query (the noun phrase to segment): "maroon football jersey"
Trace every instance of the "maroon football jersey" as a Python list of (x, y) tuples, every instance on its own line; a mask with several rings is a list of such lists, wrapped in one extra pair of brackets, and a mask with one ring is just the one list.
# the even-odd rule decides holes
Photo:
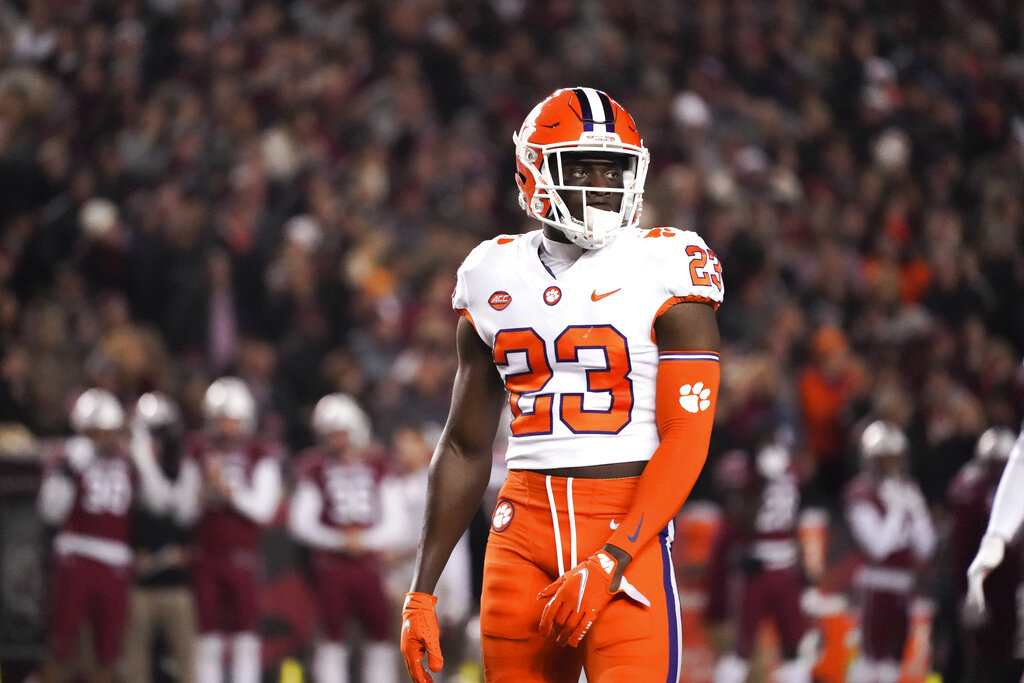
[(130, 528), (130, 510), (136, 493), (138, 482), (134, 466), (126, 453), (121, 451), (111, 455), (92, 457), (79, 472), (66, 465), (67, 454), (63, 446), (57, 456), (57, 463), (72, 477), (75, 488), (74, 500), (70, 514), (61, 526), (61, 531), (123, 543), (128, 543)]
[(323, 525), (343, 531), (368, 528), (377, 523), (382, 514), (380, 487), (387, 469), (385, 464), (379, 457), (368, 457), (364, 462), (346, 463), (323, 449), (315, 448), (302, 453), (299, 463), (298, 479), (314, 484), (321, 493), (324, 503), (320, 521)]
[[(952, 508), (949, 541), (949, 553), (953, 577), (960, 595), (965, 594), (967, 589), (966, 571), (979, 547), (990, 517), (998, 479), (986, 477), (983, 468), (975, 462), (968, 462), (958, 473), (949, 486), (949, 498)], [(1007, 548), (1004, 560), (985, 581), (986, 593), (1000, 594), (1001, 599), (1015, 600), (1015, 590), (1021, 574), (1021, 542), (1015, 539)]]
[[(880, 492), (884, 479), (872, 475), (868, 473), (861, 473), (852, 479), (846, 486), (843, 493), (844, 504), (848, 508), (855, 504), (863, 502), (873, 506), (877, 511), (880, 517), (884, 518), (888, 511), (887, 505)], [(876, 562), (871, 562), (875, 566), (896, 569), (913, 569), (917, 564), (914, 556), (911, 527), (911, 521), (908, 515), (904, 523), (905, 527), (899, 546), (887, 556)]]
[[(217, 444), (204, 435), (196, 433), (190, 437), (187, 447), (187, 457), (194, 459), (203, 475), (211, 464), (220, 470), (222, 478), (229, 485), (251, 486), (254, 469), (263, 459), (270, 458), (280, 461), (283, 452), (278, 444), (254, 438), (244, 439), (226, 446)], [(201, 514), (196, 528), (196, 543), (200, 553), (211, 556), (240, 551), (254, 552), (258, 550), (260, 541), (260, 525), (235, 509), (228, 501), (214, 497), (208, 497), (203, 501)]]
[(760, 500), (760, 505), (756, 514), (750, 538), (750, 542), (785, 540), (797, 541), (798, 515), (800, 500), (799, 489), (795, 472), (790, 470), (777, 477), (764, 481), (762, 486), (756, 492)]

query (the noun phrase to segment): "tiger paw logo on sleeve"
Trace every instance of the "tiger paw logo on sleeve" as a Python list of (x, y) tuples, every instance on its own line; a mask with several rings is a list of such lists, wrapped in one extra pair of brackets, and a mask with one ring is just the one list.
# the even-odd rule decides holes
[(693, 385), (687, 384), (680, 387), (680, 392), (681, 396), (679, 400), (680, 406), (687, 411), (691, 413), (701, 412), (707, 410), (711, 404), (709, 397), (711, 392), (709, 388), (704, 387), (703, 383), (699, 382)]

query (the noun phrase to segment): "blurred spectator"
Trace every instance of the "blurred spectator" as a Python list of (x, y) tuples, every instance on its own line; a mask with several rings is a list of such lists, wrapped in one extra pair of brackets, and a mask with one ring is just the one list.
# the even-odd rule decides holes
[(834, 500), (848, 476), (848, 465), (845, 457), (849, 431), (855, 419), (856, 401), (861, 397), (865, 387), (864, 370), (850, 351), (844, 333), (833, 327), (824, 327), (817, 330), (811, 338), (811, 359), (800, 374), (799, 389), (805, 436), (814, 467), (813, 478), (814, 492), (827, 500)]

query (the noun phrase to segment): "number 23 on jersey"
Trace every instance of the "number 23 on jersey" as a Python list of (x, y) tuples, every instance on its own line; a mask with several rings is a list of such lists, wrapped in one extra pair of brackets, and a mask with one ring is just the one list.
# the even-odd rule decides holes
[[(555, 406), (554, 395), (543, 391), (553, 376), (552, 365), (547, 353), (545, 341), (531, 328), (501, 330), (496, 335), (493, 348), (494, 363), (500, 368), (508, 367), (510, 353), (524, 353), (527, 369), (523, 372), (507, 374), (505, 378), (512, 414), (511, 431), (514, 436), (533, 436), (553, 433), (554, 413), (573, 433), (616, 434), (629, 424), (633, 402), (632, 381), (628, 378), (631, 368), (626, 337), (611, 325), (568, 326), (555, 339), (555, 363), (580, 363), (580, 350), (591, 349), (603, 352), (606, 367), (586, 370), (586, 391), (610, 395), (610, 404), (606, 410), (584, 409), (584, 393), (562, 393), (559, 405)], [(524, 394), (533, 397), (533, 410), (527, 414), (519, 404)]]

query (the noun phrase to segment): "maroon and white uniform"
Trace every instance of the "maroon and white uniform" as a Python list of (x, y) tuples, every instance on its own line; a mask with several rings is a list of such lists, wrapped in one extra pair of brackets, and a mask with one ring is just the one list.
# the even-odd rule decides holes
[(860, 596), (862, 651), (865, 657), (875, 662), (899, 662), (902, 658), (908, 631), (908, 613), (916, 582), (919, 565), (930, 557), (935, 545), (935, 534), (924, 498), (916, 482), (902, 476), (883, 477), (865, 471), (851, 480), (844, 491), (845, 514), (853, 537), (865, 561), (853, 579)]
[(770, 620), (777, 626), (785, 659), (792, 659), (806, 630), (805, 620), (799, 608), (802, 578), (799, 562), (798, 513), (800, 499), (796, 476), (791, 469), (770, 478), (754, 477), (751, 484), (736, 492), (746, 510), (727, 510), (721, 529), (714, 543), (709, 566), (709, 600), (706, 616), (713, 621), (728, 619), (739, 626), (736, 654), (743, 660), (749, 660), (755, 648), (759, 628), (764, 620)]
[(207, 480), (203, 489), (189, 496), (198, 503), (195, 539), (196, 548), (193, 575), (193, 583), (201, 632), (237, 633), (255, 631), (258, 618), (258, 576), (262, 527), (271, 521), (280, 502), (282, 449), (279, 445), (253, 438), (245, 438), (229, 444), (221, 444), (198, 433), (189, 439), (186, 458), (194, 462), (197, 470), (204, 473), (217, 472), (231, 493), (230, 499), (215, 492)]
[[(297, 483), (290, 510), (289, 526), (295, 538), (313, 548), (312, 563), (322, 627), (329, 641), (343, 641), (345, 623), (353, 617), (359, 620), (371, 640), (382, 641), (390, 637), (389, 611), (384, 585), (384, 573), (375, 550), (388, 545), (381, 494), (381, 484), (386, 472), (384, 464), (377, 460), (348, 463), (322, 449), (314, 448), (304, 453), (298, 462)], [(360, 553), (348, 553), (342, 549), (347, 533), (358, 532)]]
[(97, 454), (92, 442), (85, 436), (72, 437), (54, 454), (44, 478), (38, 501), (39, 512), (45, 521), (60, 528), (54, 539), (53, 591), (51, 596), (53, 650), (56, 658), (63, 659), (72, 654), (82, 622), (88, 619), (94, 631), (96, 655), (100, 664), (109, 665), (117, 659), (126, 622), (132, 552), (129, 545), (131, 508), (137, 499), (158, 512), (164, 504), (165, 491), (155, 469), (136, 466), (125, 449), (103, 456)]
[[(970, 656), (985, 668), (995, 671), (1007, 666), (1013, 658), (1018, 635), (1017, 592), (1022, 579), (1021, 546), (1019, 540), (1008, 545), (1002, 563), (989, 574), (984, 583), (984, 591), (987, 605), (986, 618), (981, 623), (966, 625), (965, 634), (968, 639)], [(960, 470), (950, 485), (948, 495), (952, 510), (949, 544), (949, 557), (957, 591), (957, 604), (962, 603), (967, 592), (967, 569), (979, 547), (990, 517), (998, 479), (986, 475), (984, 467), (978, 461), (970, 461)]]

